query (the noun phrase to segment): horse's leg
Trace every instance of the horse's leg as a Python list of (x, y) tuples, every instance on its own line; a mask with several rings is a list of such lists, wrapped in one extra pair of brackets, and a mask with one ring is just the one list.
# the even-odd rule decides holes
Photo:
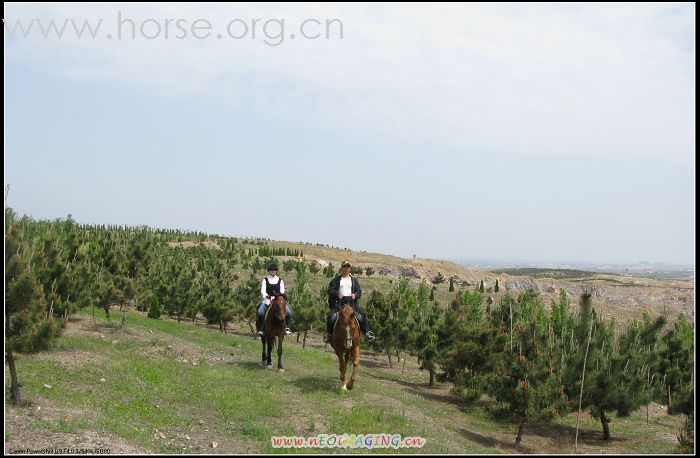
[(350, 361), (350, 356), (351, 350), (346, 350), (344, 353), (344, 364), (346, 372), (345, 373), (345, 377), (343, 389), (351, 389), (351, 384), (347, 384), (347, 372), (348, 364)]
[(278, 337), (278, 349), (277, 354), (278, 352), (278, 371), (283, 372), (282, 359), (282, 346), (284, 338), (284, 332), (282, 332)]
[(336, 351), (336, 355), (337, 355), (339, 361), (340, 379), (343, 384), (341, 389), (345, 390), (346, 388), (346, 371), (347, 367), (344, 356), (344, 352), (342, 350), (340, 351)]
[(269, 336), (266, 338), (267, 342), (267, 358), (266, 362), (267, 366), (268, 369), (272, 369), (271, 355), (274, 338), (274, 336)]
[(347, 385), (347, 390), (352, 390), (356, 379), (360, 363), (360, 349), (359, 345), (353, 345), (352, 353), (353, 355), (353, 367), (350, 381)]
[(265, 336), (263, 336), (262, 338), (261, 336), (262, 350), (262, 364), (265, 365), (266, 361), (266, 340), (267, 340)]

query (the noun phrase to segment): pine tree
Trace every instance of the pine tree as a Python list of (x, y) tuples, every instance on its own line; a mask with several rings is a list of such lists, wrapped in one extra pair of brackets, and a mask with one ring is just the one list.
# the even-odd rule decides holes
[(303, 339), (302, 348), (305, 348), (308, 333), (315, 326), (323, 328), (324, 312), (323, 302), (315, 299), (309, 290), (308, 283), (307, 265), (304, 261), (297, 263), (296, 270), (297, 275), (294, 288), (290, 291), (290, 305), (293, 305), (294, 311), (293, 325), (297, 332), (303, 333)]
[(537, 294), (523, 294), (520, 301), (515, 303), (509, 300), (502, 302), (500, 316), (508, 306), (509, 322), (511, 316), (515, 321), (511, 324), (499, 319), (496, 323), (500, 322), (500, 336), (509, 335), (510, 343), (504, 340), (503, 351), (499, 362), (487, 385), (490, 396), (498, 403), (493, 413), (502, 418), (506, 418), (518, 427), (515, 446), (519, 448), (525, 423), (535, 420), (548, 421), (563, 411), (565, 398), (563, 389), (553, 370), (555, 355), (552, 349), (552, 336), (548, 331), (549, 325), (545, 310)]
[(336, 271), (332, 263), (329, 262), (328, 266), (324, 269), (325, 276), (328, 278), (332, 278), (336, 276)]
[(416, 293), (417, 305), (417, 310), (413, 317), (416, 323), (415, 330), (415, 334), (413, 339), (411, 353), (419, 358), (420, 366), (420, 370), (428, 370), (429, 374), (429, 386), (433, 387), (435, 380), (435, 376), (437, 369), (437, 345), (438, 339), (437, 334), (441, 319), (441, 309), (437, 304), (433, 303), (429, 300), (429, 296), (432, 291), (426, 283), (422, 281)]
[[(197, 301), (196, 293), (193, 287), (196, 273), (189, 261), (183, 248), (177, 246), (174, 250), (161, 252), (159, 272), (156, 281), (156, 291), (158, 302), (164, 306), (164, 310), (168, 315), (175, 316), (179, 323), (189, 307)], [(103, 289), (103, 302), (108, 303), (111, 298), (110, 293), (113, 289), (109, 283)]]
[(434, 285), (437, 285), (445, 282), (446, 280), (444, 276), (440, 272), (431, 280)]
[(255, 278), (254, 274), (251, 273), (249, 278), (245, 281), (237, 286), (233, 293), (232, 298), (234, 305), (235, 315), (247, 321), (253, 337), (257, 336), (253, 323), (256, 318), (256, 314), (261, 301), (260, 290), (261, 283)]
[(478, 292), (463, 291), (458, 293), (445, 312), (444, 317), (437, 330), (437, 361), (442, 370), (437, 379), (443, 381), (451, 381), (454, 385), (453, 392), (469, 402), (476, 400), (486, 391), (487, 375), (491, 368), (494, 346), (499, 340), (486, 319), (483, 308), (484, 297)]
[[(579, 314), (574, 318), (572, 328), (568, 338), (567, 353), (564, 374), (567, 394), (570, 399), (577, 399), (582, 392), (581, 406), (588, 409), (593, 417), (600, 421), (603, 429), (604, 440), (610, 440), (609, 426), (611, 413), (615, 412), (620, 417), (628, 416), (647, 401), (648, 395), (645, 391), (647, 373), (639, 362), (638, 333), (634, 328), (634, 323), (629, 325), (619, 338), (615, 336), (615, 324), (613, 320), (604, 321), (599, 318), (592, 306), (591, 293), (584, 293), (581, 298), (581, 308)], [(583, 368), (584, 355), (589, 329), (592, 329), (589, 350), (586, 362), (584, 387), (581, 392), (580, 376)], [(653, 336), (662, 325), (656, 323), (648, 330)]]
[(551, 315), (553, 332), (554, 332), (555, 336), (561, 339), (568, 334), (569, 318), (570, 314), (569, 309), (569, 299), (565, 290), (561, 287), (559, 297), (559, 302), (552, 301)]
[(376, 335), (381, 336), (381, 339), (377, 339), (369, 343), (369, 347), (385, 353), (387, 356), (390, 367), (393, 367), (391, 353), (397, 349), (399, 328), (397, 311), (398, 301), (394, 300), (378, 291), (373, 290), (367, 302), (366, 310), (370, 321), (374, 329)]
[(226, 333), (228, 323), (233, 317), (235, 313), (234, 306), (231, 300), (231, 293), (228, 278), (224, 273), (220, 265), (213, 264), (206, 267), (195, 281), (195, 296), (198, 298), (190, 312), (196, 316), (196, 312), (201, 312), (209, 324), (218, 324), (220, 332)]
[(389, 294), (389, 298), (396, 317), (395, 323), (397, 335), (395, 349), (397, 354), (403, 354), (405, 369), (405, 361), (406, 353), (411, 351), (414, 347), (417, 331), (420, 325), (418, 306), (418, 298), (409, 278), (401, 278)]
[(5, 344), (6, 358), (10, 371), (11, 386), (10, 393), (13, 404), (21, 405), (21, 393), (15, 365), (14, 353), (32, 353), (47, 349), (54, 338), (59, 335), (61, 327), (59, 320), (54, 319), (52, 309), (48, 307), (41, 286), (35, 279), (31, 270), (31, 262), (41, 262), (41, 259), (33, 259), (11, 209), (6, 209), (5, 264)]
[(296, 270), (297, 266), (297, 261), (293, 260), (287, 260), (283, 262), (283, 270), (286, 272), (290, 272)]
[[(660, 359), (657, 370), (662, 386), (662, 392), (657, 397), (657, 401), (667, 405), (670, 413), (678, 413), (691, 414), (693, 410), (692, 398), (694, 362), (693, 339), (693, 327), (681, 313), (673, 325), (667, 330), (662, 339), (663, 346), (659, 354)], [(690, 404), (686, 401), (691, 398)]]
[(649, 420), (649, 404), (654, 398), (658, 398), (662, 391), (662, 385), (657, 374), (660, 361), (659, 353), (657, 349), (658, 336), (666, 322), (666, 317), (660, 316), (653, 320), (646, 312), (641, 320), (631, 320), (627, 322), (624, 330), (618, 338), (620, 350), (628, 355), (627, 370), (635, 374), (634, 382), (638, 384), (637, 393), (639, 405), (647, 405), (647, 425)]
[(160, 319), (161, 313), (161, 307), (156, 298), (152, 296), (152, 300), (150, 305), (148, 311), (147, 317), (151, 319)]

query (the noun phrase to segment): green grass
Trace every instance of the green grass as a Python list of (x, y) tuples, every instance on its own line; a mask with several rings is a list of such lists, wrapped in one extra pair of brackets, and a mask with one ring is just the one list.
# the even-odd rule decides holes
[(35, 428), (42, 429), (58, 433), (76, 433), (90, 426), (90, 422), (84, 419), (74, 419), (63, 417), (56, 421), (37, 420), (34, 425)]
[(346, 409), (337, 408), (331, 412), (330, 431), (339, 434), (345, 433), (354, 434), (367, 434), (379, 432), (374, 430), (378, 424), (379, 425), (391, 432), (408, 436), (415, 430), (415, 426), (408, 418), (405, 413), (388, 411), (385, 407), (374, 407), (363, 402), (353, 406), (348, 412)]
[[(372, 453), (502, 453), (499, 446), (473, 440), (463, 430), (511, 434), (511, 428), (494, 420), (479, 407), (467, 408), (425, 396), (407, 384), (399, 372), (361, 365), (355, 390), (341, 393), (335, 354), (314, 348), (303, 349), (291, 338), (284, 345), (285, 373), (265, 369), (260, 365), (261, 341), (172, 320), (153, 320), (135, 312), (129, 312), (125, 332), (92, 320), (91, 314), (81, 315), (84, 329), (95, 331), (94, 335), (71, 334), (60, 337), (51, 354), (20, 356), (17, 366), (26, 399), (45, 399), (67, 413), (58, 418), (36, 420), (31, 425), (37, 432), (76, 433), (87, 430), (106, 431), (144, 449), (160, 453), (179, 453), (190, 443), (183, 436), (188, 435), (200, 448), (186, 449), (197, 454), (212, 450), (207, 448), (212, 441), (220, 442), (221, 451), (233, 453), (368, 453), (367, 449), (273, 449), (269, 440), (272, 435), (311, 436), (319, 434), (354, 434), (383, 433), (425, 437), (428, 441), (423, 449), (374, 449)], [(633, 428), (641, 419), (634, 418), (613, 422), (613, 434), (626, 434), (639, 452), (667, 450), (668, 443), (650, 440)], [(198, 354), (200, 364), (185, 363), (177, 349), (184, 349)], [(205, 359), (209, 355), (228, 355), (223, 361)], [(584, 426), (597, 430), (597, 425), (589, 423)], [(6, 431), (6, 439), (12, 437), (12, 431)]]

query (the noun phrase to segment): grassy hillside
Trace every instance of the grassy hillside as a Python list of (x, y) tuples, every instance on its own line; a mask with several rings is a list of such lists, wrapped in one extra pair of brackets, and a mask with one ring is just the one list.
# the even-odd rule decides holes
[[(417, 370), (414, 358), (389, 370), (383, 356), (364, 354), (355, 391), (340, 394), (336, 356), (324, 347), (315, 333), (306, 349), (288, 337), (284, 347), (285, 372), (269, 371), (260, 365), (261, 341), (251, 339), (245, 324), (226, 335), (206, 326), (168, 320), (150, 320), (137, 312), (129, 312), (125, 329), (119, 327), (119, 318), (105, 322), (102, 310), (94, 317), (85, 313), (74, 316), (52, 351), (18, 358), (18, 371), (29, 406), (15, 408), (6, 403), (5, 453), (20, 449), (63, 448), (108, 448), (113, 453), (287, 453), (296, 451), (271, 448), (271, 435), (311, 436), (324, 433), (393, 433), (427, 438), (424, 449), (399, 449), (403, 453), (513, 453), (514, 427), (493, 421), (482, 405), (467, 407), (449, 393), (447, 385), (427, 388), (428, 374)], [(579, 441), (582, 453), (669, 453), (675, 449), (675, 435), (683, 419), (666, 415), (660, 407), (652, 407), (649, 426), (645, 422), (646, 411), (640, 411), (626, 419), (612, 419), (612, 442), (601, 442), (600, 425), (587, 414), (583, 413)], [(551, 424), (527, 424), (520, 452), (541, 453), (573, 453), (574, 414)], [(367, 450), (311, 449), (307, 453), (362, 452)], [(374, 452), (391, 453), (392, 449), (379, 449)]]
[[(655, 316), (665, 312), (672, 320), (682, 313), (694, 323), (694, 281), (675, 279), (659, 279), (613, 274), (594, 273), (567, 269), (521, 269), (497, 271), (485, 271), (467, 268), (448, 261), (419, 258), (404, 258), (383, 254), (352, 250), (315, 244), (278, 241), (266, 241), (270, 246), (302, 250), (307, 262), (315, 260), (330, 261), (336, 268), (346, 258), (355, 266), (372, 267), (378, 272), (369, 277), (363, 274), (359, 277), (364, 291), (369, 292), (373, 289), (386, 291), (392, 288), (390, 284), (402, 275), (409, 275), (416, 284), (423, 280), (429, 281), (441, 272), (445, 278), (455, 277), (455, 289), (474, 289), (483, 279), (487, 294), (497, 300), (507, 291), (517, 293), (532, 289), (541, 293), (547, 305), (550, 300), (557, 300), (560, 287), (576, 300), (584, 290), (594, 290), (599, 309), (607, 316), (613, 316), (621, 323), (633, 318), (640, 318), (645, 312)], [(448, 282), (436, 286), (435, 299), (445, 305), (454, 298), (454, 293), (448, 292)], [(320, 273), (310, 278), (313, 290), (328, 285), (328, 280)], [(295, 273), (282, 271), (280, 275), (293, 287)], [(242, 240), (244, 247), (256, 248), (251, 240)], [(492, 292), (498, 278), (500, 285), (500, 293)], [(377, 273), (382, 269), (387, 272), (384, 276)]]

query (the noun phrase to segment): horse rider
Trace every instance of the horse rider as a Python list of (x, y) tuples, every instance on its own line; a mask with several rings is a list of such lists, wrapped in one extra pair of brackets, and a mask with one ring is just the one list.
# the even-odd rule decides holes
[[(285, 288), (283, 280), (277, 276), (278, 268), (277, 263), (270, 262), (267, 267), (268, 275), (262, 280), (261, 287), (262, 302), (257, 311), (257, 318), (256, 322), (258, 334), (261, 338), (264, 334), (263, 329), (265, 313), (272, 300), (275, 296), (285, 295)], [(292, 315), (291, 307), (287, 303), (286, 312), (286, 322), (285, 335), (289, 335), (292, 333), (289, 327)]]
[(360, 328), (369, 342), (374, 340), (375, 336), (369, 328), (365, 311), (359, 307), (357, 302), (360, 298), (362, 293), (359, 281), (351, 273), (351, 263), (347, 260), (342, 262), (341, 267), (341, 275), (336, 276), (330, 283), (328, 289), (329, 306), (330, 310), (327, 316), (327, 333), (324, 337), (324, 342), (328, 343), (331, 339), (333, 328), (337, 315), (344, 304), (351, 304), (355, 312), (359, 317)]

